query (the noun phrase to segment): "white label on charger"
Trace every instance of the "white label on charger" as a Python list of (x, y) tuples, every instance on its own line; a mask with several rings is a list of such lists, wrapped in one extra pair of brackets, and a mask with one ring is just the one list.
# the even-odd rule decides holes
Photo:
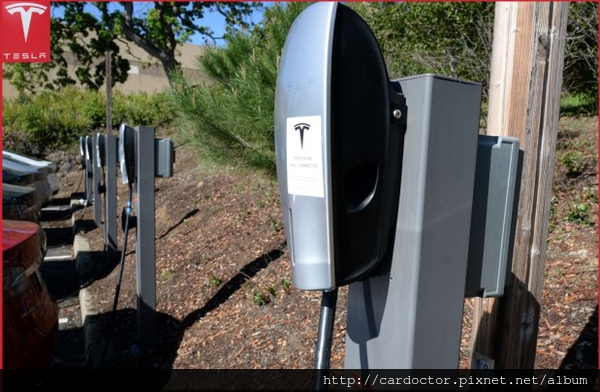
[(287, 119), (286, 132), (287, 174), (287, 185), (289, 194), (324, 198), (323, 168), (322, 145), (322, 131), (321, 116), (304, 116), (302, 117), (292, 117)]

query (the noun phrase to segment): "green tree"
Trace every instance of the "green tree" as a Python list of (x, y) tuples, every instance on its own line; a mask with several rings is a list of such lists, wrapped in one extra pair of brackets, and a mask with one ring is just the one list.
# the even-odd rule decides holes
[(598, 86), (598, 2), (571, 2), (569, 9), (566, 44), (564, 71), (564, 85), (566, 90), (575, 94), (582, 94), (595, 103), (597, 112)]
[(415, 2), (389, 3), (357, 3), (351, 5), (369, 24), (382, 48), (391, 77), (400, 77), (423, 73), (436, 73), (448, 76), (468, 79), (486, 84), (488, 77), (492, 43), (494, 3), (484, 2), (433, 2), (419, 3)]
[(179, 74), (174, 80), (171, 95), (173, 106), (182, 124), (179, 133), (183, 140), (196, 147), (199, 153), (220, 162), (236, 163), (243, 166), (263, 169), (274, 172), (275, 164), (273, 139), (274, 135), (274, 96), (279, 58), (288, 32), (297, 15), (307, 7), (306, 3), (274, 4), (265, 9), (263, 21), (251, 31), (235, 31), (226, 37), (226, 46), (222, 48), (212, 47), (197, 61), (209, 78), (209, 82), (192, 81)]
[[(207, 11), (216, 11), (224, 16), (229, 30), (249, 27), (246, 18), (259, 3), (243, 2), (226, 3), (222, 2), (159, 2), (147, 3), (125, 2), (53, 2), (52, 7), (54, 16), (51, 21), (51, 54), (52, 62), (44, 64), (20, 64), (7, 66), (5, 75), (21, 92), (34, 90), (39, 87), (52, 88), (77, 83), (67, 72), (66, 49), (75, 56), (79, 64), (75, 73), (78, 81), (89, 88), (98, 89), (105, 83), (105, 64), (99, 60), (104, 59), (106, 50), (110, 50), (112, 54), (112, 83), (123, 82), (127, 79), (128, 61), (122, 57), (116, 41), (127, 41), (140, 47), (159, 62), (168, 75), (177, 70), (179, 65), (176, 59), (176, 53), (178, 46), (187, 41), (192, 34), (198, 33), (213, 41), (219, 39), (208, 26), (202, 25), (201, 21)], [(57, 74), (52, 80), (47, 77), (52, 70)]]
[[(399, 77), (428, 72), (463, 78), (483, 83), (486, 92), (488, 84), (493, 35), (493, 25), (495, 4), (488, 2), (371, 2), (350, 4), (368, 23), (382, 47), (391, 77)], [(597, 105), (598, 77), (598, 2), (571, 2), (569, 9), (563, 81), (565, 90), (572, 94), (582, 94)]]

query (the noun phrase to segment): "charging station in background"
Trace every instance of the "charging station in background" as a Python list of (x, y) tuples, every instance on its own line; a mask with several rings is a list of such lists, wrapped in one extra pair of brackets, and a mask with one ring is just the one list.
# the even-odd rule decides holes
[[(81, 136), (79, 140), (79, 147), (81, 159), (81, 169), (85, 169), (86, 157), (85, 150), (86, 152), (86, 141), (84, 136)], [(87, 186), (86, 184), (86, 188), (87, 190)]]
[[(116, 187), (117, 187), (116, 168), (119, 162), (117, 158), (117, 138), (113, 135), (105, 135), (98, 133), (95, 136), (95, 159), (96, 165), (100, 173), (99, 180), (94, 183), (95, 187), (95, 192), (98, 196), (99, 200), (94, 205), (94, 220), (97, 226), (104, 222), (104, 243), (107, 262), (111, 266), (118, 257), (117, 242)], [(102, 219), (102, 204), (104, 207), (104, 221)], [(101, 203), (100, 195), (104, 195), (104, 203)], [(102, 177), (104, 180), (101, 184)]]
[[(125, 256), (127, 252), (127, 236), (130, 225), (136, 228), (136, 281), (137, 303), (137, 317), (140, 351), (145, 354), (154, 347), (156, 338), (156, 309), (155, 226), (155, 177), (171, 177), (173, 173), (174, 152), (172, 140), (168, 139), (155, 139), (155, 128), (142, 126), (133, 128), (123, 124), (120, 128), (118, 144), (119, 159), (123, 183), (128, 185), (129, 191), (128, 204), (124, 212), (124, 247), (122, 251), (121, 268), (113, 310), (116, 310), (118, 294)], [(133, 193), (134, 185), (137, 200), (134, 207), (133, 202)], [(135, 217), (132, 211), (135, 206)], [(111, 151), (111, 146), (106, 149)]]
[(478, 136), (482, 87), (476, 83), (431, 74), (412, 76), (390, 81), (379, 46), (366, 23), (352, 9), (335, 2), (312, 4), (298, 16), (289, 32), (279, 64), (275, 104), (275, 128), (277, 171), (286, 236), (290, 251), (293, 284), (299, 289), (324, 291), (314, 368), (328, 369), (337, 287), (349, 285), (345, 367), (349, 369), (450, 369), (458, 367), (464, 295), (502, 296), (509, 264), (515, 192), (518, 183), (519, 145), (515, 138)]
[(102, 195), (105, 191), (106, 186), (103, 183), (103, 176), (102, 176), (105, 165), (105, 155), (104, 136), (98, 133), (93, 138), (93, 191), (95, 198), (93, 213), (95, 225), (98, 227), (102, 224)]
[(88, 155), (89, 157), (87, 142), (87, 136), (81, 136), (79, 141), (79, 145), (81, 160), (81, 168), (84, 174), (84, 194), (83, 199), (78, 201), (82, 205), (86, 205), (89, 198), (91, 183), (91, 179), (89, 175), (89, 162)]
[(94, 197), (93, 190), (93, 156), (94, 150), (92, 137), (88, 135), (83, 138), (84, 148), (85, 182), (85, 205), (92, 205)]

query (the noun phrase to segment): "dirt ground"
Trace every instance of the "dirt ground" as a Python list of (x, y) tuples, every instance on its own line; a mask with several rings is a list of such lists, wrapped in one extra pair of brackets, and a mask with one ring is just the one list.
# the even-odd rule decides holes
[[(241, 173), (230, 168), (216, 168), (198, 162), (184, 146), (176, 148), (174, 178), (156, 180), (156, 279), (158, 322), (158, 346), (147, 358), (137, 355), (134, 235), (130, 235), (117, 315), (111, 313), (118, 268), (89, 287), (103, 323), (106, 335), (118, 349), (119, 355), (103, 365), (110, 368), (144, 367), (190, 369), (223, 368), (278, 369), (312, 368), (321, 294), (296, 290), (291, 283), (290, 264), (282, 224), (277, 184), (274, 180), (255, 173)], [(598, 368), (597, 336), (598, 288), (597, 118), (561, 119), (548, 246), (541, 318), (538, 339), (536, 368)], [(343, 368), (347, 290), (340, 289), (331, 360), (331, 368)], [(468, 367), (471, 300), (466, 300), (464, 329), (460, 366)], [(62, 178), (61, 193), (74, 192), (79, 184), (81, 171), (71, 171)], [(576, 148), (584, 155), (575, 173), (564, 155), (566, 150)], [(102, 227), (83, 233), (95, 249), (102, 249)], [(120, 185), (118, 200), (119, 211), (125, 203), (126, 189)], [(91, 219), (89, 210), (77, 212), (80, 219)], [(119, 227), (119, 248), (123, 243), (122, 231)]]

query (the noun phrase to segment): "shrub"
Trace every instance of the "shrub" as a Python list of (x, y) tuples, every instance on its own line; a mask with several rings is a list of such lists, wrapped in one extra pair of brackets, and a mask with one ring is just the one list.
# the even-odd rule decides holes
[[(44, 91), (38, 94), (29, 96), (24, 95), (14, 100), (3, 99), (3, 136), (4, 148), (32, 155), (42, 156), (49, 150), (77, 144), (80, 136), (105, 129), (105, 98), (103, 93), (70, 86), (57, 91)], [(117, 128), (121, 122), (127, 122), (133, 125), (150, 125), (157, 126), (167, 124), (171, 116), (165, 94), (154, 94), (138, 93), (126, 95), (115, 91), (113, 98), (113, 127)]]

